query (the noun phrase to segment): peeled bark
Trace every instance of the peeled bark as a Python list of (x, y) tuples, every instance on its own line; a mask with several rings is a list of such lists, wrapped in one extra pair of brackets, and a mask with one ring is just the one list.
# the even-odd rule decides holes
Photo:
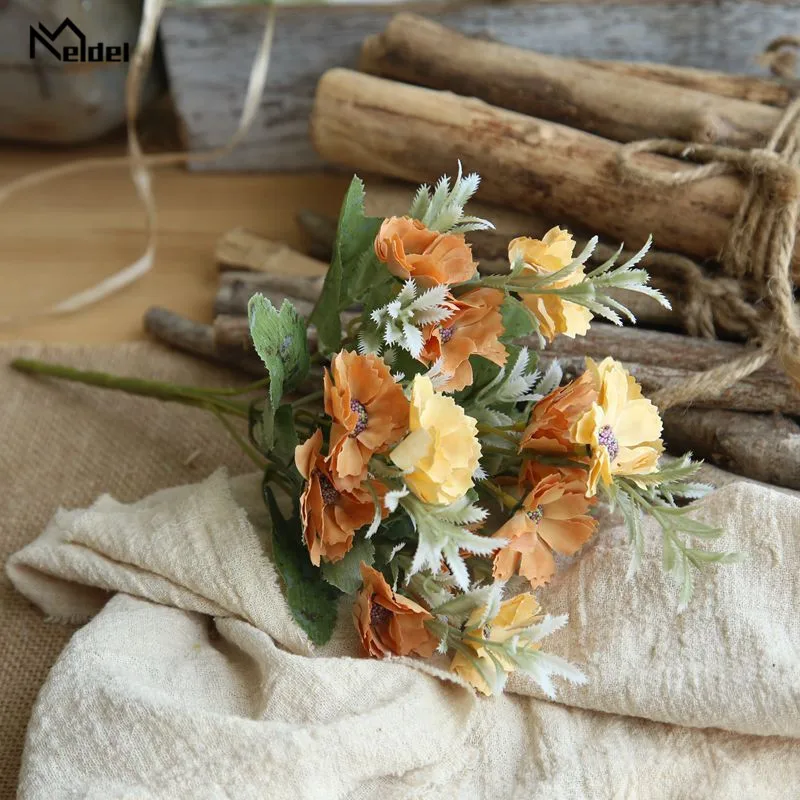
[(382, 33), (367, 39), (362, 50), (361, 69), (374, 74), (485, 100), (494, 105), (544, 119), (556, 121), (621, 142), (652, 138), (672, 138), (687, 141), (727, 144), (747, 148), (763, 145), (782, 116), (774, 107), (664, 83), (621, 72), (611, 72), (580, 62), (462, 35), (431, 20), (411, 14), (397, 14)]
[[(746, 354), (749, 350), (743, 344), (687, 336), (668, 332), (649, 330), (638, 327), (621, 327), (600, 322), (594, 322), (586, 335), (573, 338), (560, 336), (547, 346), (547, 353), (562, 357), (577, 357), (590, 356), (594, 358), (609, 356), (621, 361), (664, 367), (677, 370), (702, 371), (736, 359)], [(785, 382), (787, 389), (791, 386), (778, 366), (773, 363), (752, 374), (754, 379), (766, 377), (774, 381)]]
[(264, 365), (254, 352), (248, 352), (241, 348), (237, 351), (223, 351), (217, 348), (214, 338), (214, 330), (212, 326), (192, 321), (176, 313), (160, 307), (151, 307), (146, 313), (144, 319), (145, 329), (155, 337), (167, 345), (257, 377), (264, 377), (266, 373)]
[(588, 59), (577, 59), (581, 63), (617, 75), (633, 76), (736, 99), (744, 100), (783, 108), (792, 100), (792, 87), (777, 80), (755, 76), (734, 74), (690, 67), (644, 62), (611, 61)]
[(215, 252), (216, 259), (221, 269), (251, 270), (297, 276), (318, 275), (325, 271), (326, 266), (304, 254), (292, 249), (284, 243), (270, 240), (243, 228), (236, 228), (227, 232), (218, 240)]
[[(744, 193), (744, 184), (734, 176), (720, 176), (670, 189), (621, 182), (617, 164), (619, 144), (571, 128), (491, 106), (482, 101), (397, 83), (337, 68), (326, 73), (319, 83), (312, 118), (312, 138), (320, 154), (333, 163), (418, 183), (434, 181), (440, 174), (452, 174), (459, 157), (467, 169), (482, 174), (481, 198), (527, 212), (544, 212), (551, 217), (576, 219), (588, 229), (636, 248), (651, 233), (658, 249), (688, 254), (699, 259), (712, 259), (720, 252)], [(641, 155), (641, 163), (670, 173), (693, 168), (679, 161), (655, 155)], [(795, 249), (795, 265), (800, 247), (800, 240)]]
[[(281, 272), (280, 274), (242, 271), (228, 271), (221, 275), (219, 288), (215, 299), (214, 310), (216, 315), (246, 315), (249, 299), (256, 293), (264, 294), (278, 308), (285, 297), (290, 297), (301, 315), (308, 316), (321, 291), (325, 276), (313, 277), (298, 277)], [(300, 255), (286, 248), (285, 254)]]
[(670, 410), (663, 415), (665, 444), (670, 451), (677, 454), (688, 451), (726, 470), (760, 481), (797, 490), (800, 486), (800, 426), (779, 414), (765, 415), (723, 410), (688, 410)]

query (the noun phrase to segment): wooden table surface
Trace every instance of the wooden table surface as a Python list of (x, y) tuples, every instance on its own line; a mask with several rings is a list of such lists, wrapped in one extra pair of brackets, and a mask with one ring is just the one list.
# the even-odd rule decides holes
[[(194, 173), (178, 167), (154, 170), (153, 181), (158, 207), (157, 252), (154, 269), (137, 283), (91, 307), (67, 316), (41, 319), (0, 329), (0, 342), (21, 339), (55, 342), (86, 343), (129, 341), (144, 337), (141, 320), (147, 307), (158, 304), (200, 321), (211, 321), (211, 303), (216, 287), (216, 267), (213, 256), (216, 239), (224, 232), (238, 225), (301, 248), (304, 238), (293, 217), (303, 207), (335, 215), (348, 180), (344, 175), (306, 174), (301, 175)], [(57, 179), (16, 194), (0, 206), (0, 316), (34, 314), (37, 310), (93, 284), (139, 257), (145, 248), (144, 217), (125, 167), (83, 172)], [(0, 186), (21, 175), (83, 157), (124, 153), (124, 144), (116, 141), (81, 148), (47, 149), (0, 145)]]

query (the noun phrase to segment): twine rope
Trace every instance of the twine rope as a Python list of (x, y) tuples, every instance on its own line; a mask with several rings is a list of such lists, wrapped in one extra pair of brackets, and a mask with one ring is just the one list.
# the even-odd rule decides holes
[(78, 292), (32, 315), (0, 317), (0, 326), (14, 325), (45, 317), (71, 313), (91, 305), (135, 282), (153, 268), (156, 251), (157, 207), (151, 184), (150, 167), (176, 165), (191, 162), (203, 163), (216, 160), (232, 152), (247, 135), (258, 112), (267, 78), (276, 23), (276, 7), (274, 3), (268, 4), (263, 34), (252, 64), (242, 109), (236, 130), (224, 144), (201, 153), (172, 152), (147, 155), (143, 153), (136, 126), (143, 85), (148, 73), (166, 0), (144, 0), (139, 32), (126, 81), (125, 100), (128, 153), (124, 156), (78, 160), (23, 176), (0, 188), (0, 205), (15, 193), (67, 175), (97, 169), (128, 166), (135, 189), (146, 215), (146, 245), (143, 253), (138, 259), (87, 289)]
[[(741, 204), (732, 222), (729, 237), (720, 255), (726, 283), (706, 278), (704, 285), (719, 283), (715, 290), (717, 301), (723, 295), (731, 310), (747, 308), (743, 320), (759, 347), (739, 358), (662, 389), (652, 399), (662, 410), (717, 396), (777, 356), (786, 374), (800, 387), (800, 319), (794, 300), (792, 262), (800, 213), (800, 101), (800, 97), (789, 104), (766, 146), (747, 151), (726, 146), (688, 143), (670, 139), (652, 139), (623, 145), (618, 156), (618, 165), (622, 175), (654, 188), (676, 188), (722, 175), (736, 174), (749, 179)], [(634, 160), (639, 153), (653, 153), (695, 162), (699, 166), (677, 172), (668, 172)], [(695, 307), (706, 311), (705, 328), (709, 325), (710, 301), (695, 299)], [(703, 276), (692, 273), (684, 263), (684, 275), (691, 281)], [(757, 302), (763, 302), (770, 314), (758, 313)], [(756, 289), (756, 302), (746, 302), (744, 298), (751, 296)]]

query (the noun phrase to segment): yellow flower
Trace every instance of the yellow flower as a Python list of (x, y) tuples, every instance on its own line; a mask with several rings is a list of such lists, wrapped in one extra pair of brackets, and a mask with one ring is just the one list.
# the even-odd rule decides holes
[(461, 498), (473, 485), (473, 476), (482, 452), (477, 436), (477, 421), (464, 413), (451, 397), (434, 392), (430, 378), (419, 375), (414, 378), (411, 391), (410, 433), (392, 452), (390, 457), (395, 464), (407, 473), (405, 480), (412, 492), (424, 502), (432, 504), (449, 504)]
[(619, 363), (608, 357), (598, 364), (587, 357), (587, 370), (592, 376), (598, 392), (597, 401), (573, 424), (572, 437), (576, 443), (591, 447), (591, 462), (587, 485), (587, 496), (594, 496), (599, 479), (606, 485), (611, 485), (613, 475), (632, 475), (652, 473), (657, 470), (659, 456), (664, 450), (661, 440), (662, 423), (657, 408), (644, 396), (638, 383)]
[(456, 653), (451, 663), (451, 669), (486, 696), (492, 694), (493, 687), (488, 683), (482, 672), (491, 677), (502, 678), (496, 674), (501, 667), (506, 674), (514, 670), (514, 663), (498, 648), (491, 648), (493, 659), (483, 642), (504, 643), (539, 621), (541, 609), (533, 595), (525, 592), (503, 602), (497, 615), (481, 630), (476, 627), (485, 612), (485, 607), (474, 610), (470, 616), (465, 627), (466, 635), (463, 644), (475, 652), (471, 658), (460, 652)]
[[(572, 262), (575, 242), (570, 233), (558, 227), (554, 227), (546, 233), (542, 240), (525, 237), (519, 237), (511, 241), (508, 250), (511, 265), (521, 260), (525, 265), (525, 271), (541, 276), (556, 272)], [(585, 335), (589, 328), (592, 317), (591, 312), (585, 307), (555, 295), (522, 294), (522, 300), (538, 320), (541, 334), (550, 342), (559, 333), (572, 338), (578, 335)], [(558, 289), (574, 285), (584, 281), (585, 275), (582, 267), (562, 279), (556, 281), (547, 288)]]

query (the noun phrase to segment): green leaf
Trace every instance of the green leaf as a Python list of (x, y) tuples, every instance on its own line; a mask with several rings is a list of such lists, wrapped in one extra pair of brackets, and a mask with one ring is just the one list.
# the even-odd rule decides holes
[(295, 500), (293, 514), (289, 520), (283, 517), (271, 488), (265, 484), (263, 490), (272, 520), (272, 539), (274, 563), (284, 583), (287, 602), (294, 619), (307, 634), (313, 643), (319, 645), (326, 643), (332, 635), (337, 619), (337, 602), (341, 595), (338, 589), (325, 581), (321, 571), (310, 562), (308, 553), (302, 541), (302, 533), (298, 506)]
[(259, 452), (267, 456), (272, 449), (274, 441), (274, 430), (273, 419), (274, 413), (271, 407), (268, 394), (251, 402), (249, 409), (249, 439)]
[(253, 401), (249, 408), (249, 426), (250, 440), (257, 450), (282, 467), (293, 463), (295, 449), (299, 441), (295, 426), (292, 406), (288, 404), (280, 405), (276, 412), (272, 410), (269, 395)]
[(500, 337), (502, 341), (511, 341), (527, 335), (534, 331), (534, 326), (531, 314), (526, 308), (521, 301), (509, 295), (507, 295), (501, 307), (501, 313), (504, 329), (504, 334)]
[[(473, 355), (469, 357), (473, 372), (473, 380), (472, 384), (459, 392), (456, 392), (453, 396), (456, 403), (463, 406), (467, 403), (468, 399), (473, 397), (496, 378), (501, 368), (497, 365), (481, 356)], [(514, 353), (509, 353), (509, 360), (513, 357)]]
[(387, 270), (375, 271), (375, 266), (366, 254), (373, 248), (373, 243), (382, 222), (381, 218), (367, 217), (364, 210), (364, 183), (355, 175), (346, 194), (341, 208), (332, 258), (320, 298), (309, 321), (316, 325), (321, 345), (328, 353), (337, 350), (341, 343), (341, 326), (340, 315), (357, 297), (357, 292), (362, 294), (370, 288), (370, 276), (388, 274)]
[[(248, 313), (251, 335), (255, 348), (267, 368), (270, 378), (269, 395), (271, 409), (277, 409), (285, 391), (289, 389), (305, 378), (309, 371), (310, 361), (307, 340), (306, 324), (295, 308), (288, 300), (284, 300), (279, 312), (262, 294), (256, 294), (249, 300)], [(265, 406), (265, 413), (269, 413), (269, 409)]]
[(294, 422), (293, 411), (291, 404), (282, 404), (275, 413), (273, 424), (274, 440), (271, 452), (272, 459), (280, 464), (289, 464), (293, 462), (295, 449), (299, 441)]
[(370, 566), (375, 562), (375, 547), (371, 540), (362, 539), (357, 541), (342, 559), (334, 563), (323, 562), (321, 570), (326, 581), (346, 594), (354, 594), (361, 585), (360, 563), (364, 562)]

